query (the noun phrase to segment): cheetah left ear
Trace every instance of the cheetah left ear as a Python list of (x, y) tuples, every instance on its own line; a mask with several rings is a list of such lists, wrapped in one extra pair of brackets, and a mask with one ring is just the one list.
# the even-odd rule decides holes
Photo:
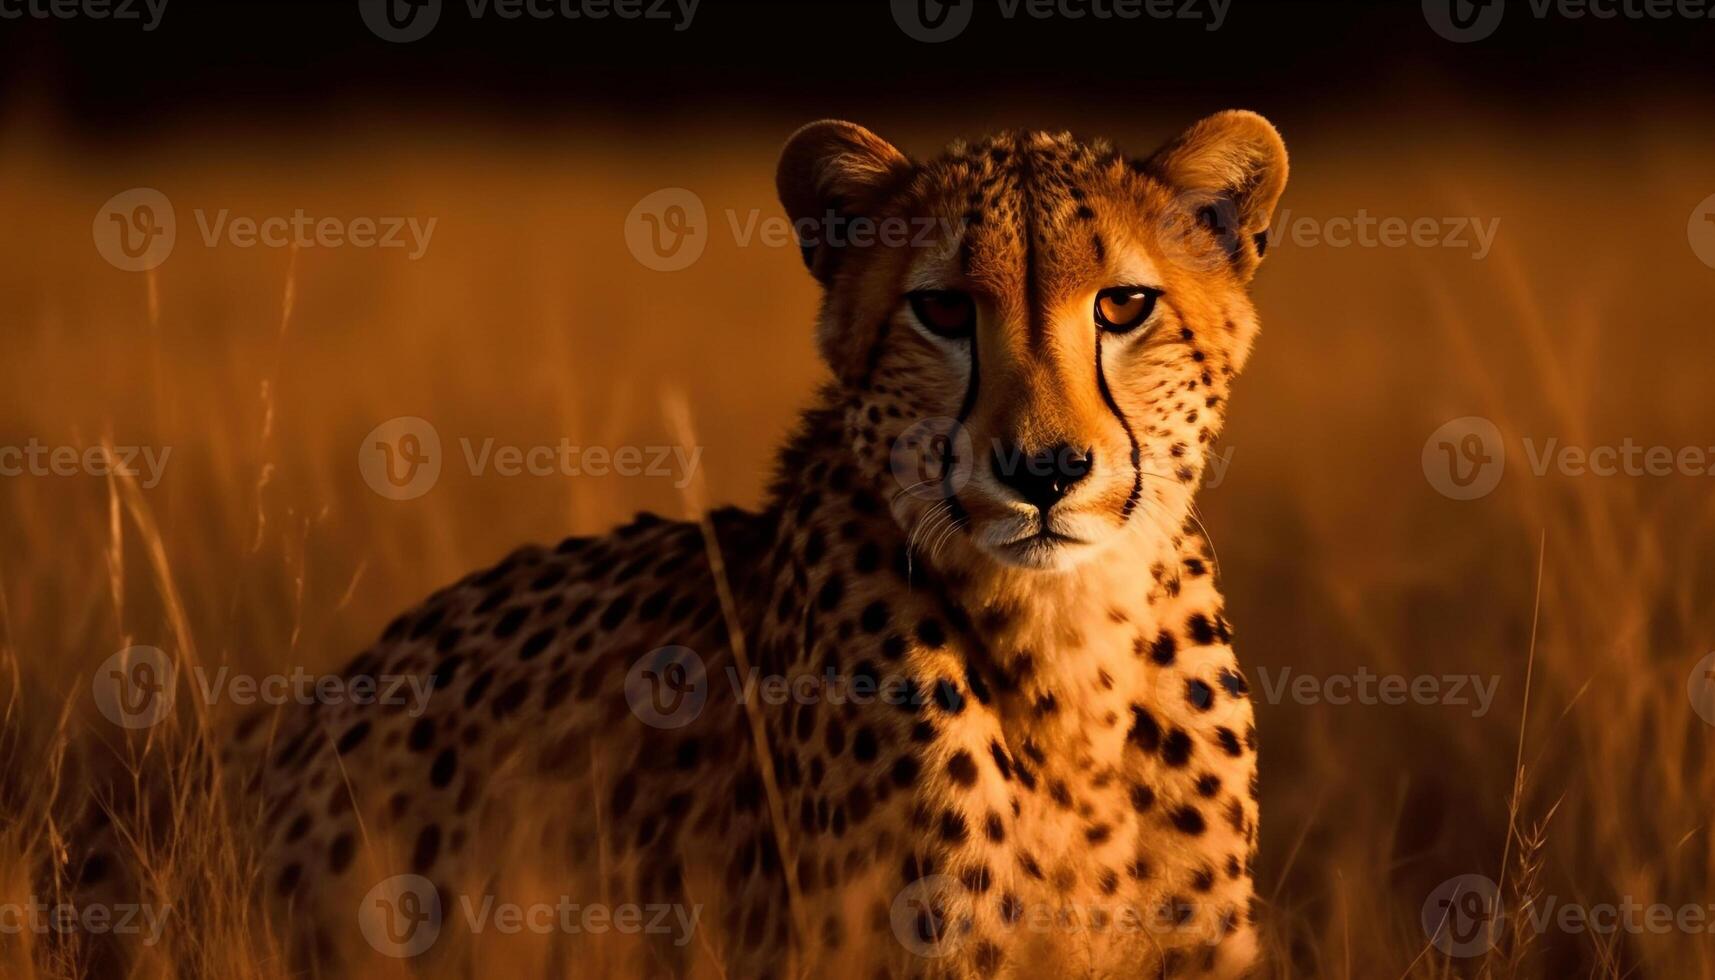
[(1141, 168), (1179, 192), (1194, 209), (1197, 219), (1217, 237), (1242, 277), (1250, 278), (1268, 247), (1268, 230), (1288, 177), (1288, 158), (1285, 144), (1274, 126), (1258, 113), (1232, 109), (1204, 118), (1156, 152)]
[(860, 125), (836, 120), (825, 120), (808, 124), (792, 135), (782, 150), (776, 174), (777, 192), (799, 237), (805, 263), (815, 277), (826, 286), (830, 282), (838, 263), (840, 249), (828, 243), (840, 241), (840, 229), (829, 226), (858, 217), (872, 217), (901, 179), (912, 171), (908, 158), (888, 142)]

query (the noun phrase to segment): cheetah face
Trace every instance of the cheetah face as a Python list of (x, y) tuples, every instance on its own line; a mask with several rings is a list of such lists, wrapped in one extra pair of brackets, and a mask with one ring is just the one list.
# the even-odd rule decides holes
[(1103, 143), (1080, 143), (1062, 134), (1008, 133), (974, 144), (956, 144), (935, 160), (916, 163), (864, 128), (845, 122), (813, 123), (791, 138), (781, 160), (777, 183), (810, 267), (825, 288), (818, 343), (845, 394), (853, 453), (892, 495), (894, 515), (932, 559), (945, 548), (1016, 568), (1068, 571), (1122, 541), (1170, 535), (1182, 524), (1224, 414), (1227, 392), (1250, 349), (1257, 321), (1246, 290), (1266, 248), (1266, 229), (1286, 179), (1286, 151), (1273, 127), (1254, 113), (1230, 112), (1207, 118), (1145, 160), (1130, 160)]

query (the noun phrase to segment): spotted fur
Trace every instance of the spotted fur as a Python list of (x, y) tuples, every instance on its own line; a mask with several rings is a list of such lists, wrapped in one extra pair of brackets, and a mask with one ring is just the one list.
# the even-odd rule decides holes
[[(818, 342), (834, 376), (779, 457), (778, 476), (761, 511), (719, 510), (702, 525), (643, 516), (608, 535), (522, 550), (441, 590), (394, 621), (346, 672), (432, 677), (427, 712), (331, 704), (248, 721), (226, 753), (259, 817), (266, 898), (297, 938), (294, 954), (326, 964), (354, 955), (357, 899), (389, 873), (423, 874), (452, 901), (527, 869), (583, 901), (698, 903), (709, 942), (638, 944), (643, 972), (728, 976), (1242, 976), (1256, 959), (1257, 736), (1208, 544), (1192, 514), (1192, 498), (1258, 326), (1247, 292), (1286, 173), (1284, 146), (1260, 116), (1229, 112), (1204, 121), (1148, 159), (1060, 135), (1009, 132), (917, 162), (851, 123), (816, 123), (791, 138), (780, 163), (780, 196), (802, 230), (819, 221), (934, 219), (931, 239), (856, 247), (805, 234), (805, 262), (825, 287)], [(673, 730), (641, 724), (625, 694), (627, 671), (670, 644), (696, 650), (708, 678), (708, 704), (693, 723)], [(995, 463), (1009, 446), (1029, 454), (1050, 446), (1077, 446), (1091, 468), (1048, 510), (1021, 504)], [(763, 674), (858, 684), (883, 696), (742, 704), (731, 681), (746, 665)], [(952, 342), (921, 329), (903, 296), (925, 288), (961, 290), (978, 311), (972, 336)], [(1159, 290), (1151, 320), (1123, 338), (1099, 331), (1089, 313), (1097, 291), (1116, 285)], [(917, 452), (910, 433), (931, 419), (957, 437)], [(940, 475), (920, 482), (901, 478), (900, 454)]]

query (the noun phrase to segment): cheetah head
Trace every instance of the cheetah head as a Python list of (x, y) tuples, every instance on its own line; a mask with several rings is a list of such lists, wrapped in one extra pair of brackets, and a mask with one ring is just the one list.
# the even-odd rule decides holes
[(814, 122), (790, 137), (779, 164), (777, 186), (813, 276), (824, 286), (817, 345), (834, 373), (856, 462), (890, 491), (893, 513), (921, 551), (1033, 570), (1070, 570), (1124, 541), (1171, 535), (1183, 524), (1225, 412), (1228, 392), (1251, 347), (1258, 323), (1247, 289), (1267, 247), (1266, 231), (1288, 175), (1286, 150), (1274, 127), (1255, 113), (1232, 111), (1206, 118), (1147, 158), (1128, 158), (1107, 144), (1040, 132), (1004, 133), (976, 143), (956, 143), (932, 161), (914, 161), (860, 125), (835, 121)]

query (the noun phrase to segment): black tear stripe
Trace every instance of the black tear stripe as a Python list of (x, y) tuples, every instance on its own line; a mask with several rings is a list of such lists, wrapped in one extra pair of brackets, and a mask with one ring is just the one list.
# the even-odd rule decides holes
[(1121, 510), (1122, 523), (1128, 520), (1140, 502), (1142, 485), (1141, 448), (1130, 423), (1116, 402), (1106, 379), (1103, 361), (1103, 333), (1098, 330), (1096, 338), (1096, 379), (1101, 397), (1126, 434), (1131, 448), (1131, 461), (1134, 472), (1133, 486)]
[[(957, 492), (951, 485), (954, 468), (953, 448), (956, 442), (953, 435), (963, 427), (974, 408), (979, 385), (979, 363), (977, 347), (979, 341), (974, 330), (969, 340), (970, 355), (969, 378), (967, 389), (956, 420), (955, 433), (950, 435), (942, 461), (943, 472), (942, 489), (943, 495), (949, 504), (951, 516), (957, 521), (964, 521), (968, 515), (957, 496)], [(973, 443), (972, 469), (982, 457)]]

